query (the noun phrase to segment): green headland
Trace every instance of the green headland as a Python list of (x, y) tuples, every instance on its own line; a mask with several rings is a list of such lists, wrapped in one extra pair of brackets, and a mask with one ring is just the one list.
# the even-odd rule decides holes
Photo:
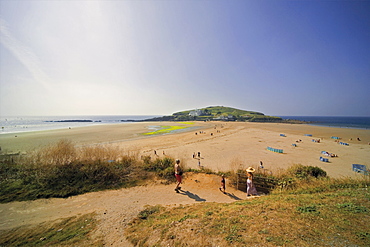
[(250, 111), (238, 109), (230, 107), (218, 106), (210, 106), (208, 107), (182, 111), (171, 114), (173, 115), (160, 117), (144, 120), (147, 121), (238, 121), (261, 122), (282, 122), (283, 120), (282, 118), (273, 116), (268, 116), (260, 112)]

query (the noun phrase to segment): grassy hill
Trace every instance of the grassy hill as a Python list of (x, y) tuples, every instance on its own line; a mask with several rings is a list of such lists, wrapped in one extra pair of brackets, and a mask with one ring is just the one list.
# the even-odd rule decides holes
[(283, 120), (279, 117), (267, 116), (262, 113), (258, 112), (250, 111), (243, 110), (230, 107), (218, 106), (211, 106), (208, 107), (197, 109), (182, 111), (174, 113), (170, 116), (166, 116), (158, 118), (150, 119), (148, 120), (153, 121), (205, 121), (209, 120), (228, 121), (240, 121), (263, 122), (279, 122)]
[(370, 246), (370, 227), (368, 223), (370, 219), (370, 195), (367, 188), (369, 180), (357, 181), (349, 179), (314, 179), (303, 181), (293, 188), (286, 190), (274, 190), (270, 195), (242, 200), (231, 203), (202, 203), (190, 205), (182, 205), (175, 207), (149, 206), (136, 217), (125, 231), (128, 238), (135, 246)]

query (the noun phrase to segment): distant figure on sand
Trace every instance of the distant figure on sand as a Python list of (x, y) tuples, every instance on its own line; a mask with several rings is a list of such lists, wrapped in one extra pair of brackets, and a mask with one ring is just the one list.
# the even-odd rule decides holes
[(221, 187), (218, 189), (225, 194), (226, 194), (225, 189), (226, 191), (225, 175), (222, 175), (221, 180)]
[(247, 197), (251, 195), (257, 195), (257, 191), (254, 184), (253, 180), (254, 178), (253, 174), (255, 171), (255, 169), (251, 167), (249, 167), (246, 169), (247, 175)]
[(264, 167), (263, 168), (263, 163), (264, 162), (260, 161), (260, 168), (263, 169)]
[(178, 183), (177, 184), (175, 190), (178, 194), (180, 192), (178, 191), (182, 188), (180, 187), (179, 187), (182, 182), (182, 174), (183, 174), (182, 170), (180, 166), (180, 160), (178, 159), (176, 159), (174, 168), (175, 172), (175, 176), (177, 180)]

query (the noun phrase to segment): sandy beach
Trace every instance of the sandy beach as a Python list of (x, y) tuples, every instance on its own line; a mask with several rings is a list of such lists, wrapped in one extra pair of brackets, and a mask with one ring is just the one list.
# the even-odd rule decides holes
[[(59, 130), (0, 135), (1, 152), (26, 153), (64, 138), (72, 141), (77, 145), (115, 145), (121, 147), (123, 151), (140, 156), (149, 155), (153, 158), (168, 155), (182, 160), (182, 164), (197, 169), (200, 160), (200, 165), (217, 171), (224, 171), (252, 166), (257, 168), (262, 160), (265, 172), (277, 172), (294, 164), (318, 166), (322, 168), (332, 177), (362, 176), (352, 171), (352, 164), (355, 163), (369, 166), (370, 156), (370, 130), (319, 127), (315, 126), (268, 123), (216, 122), (196, 122), (192, 125), (181, 123), (163, 122), (139, 123), (105, 125)], [(181, 193), (173, 193), (174, 184), (164, 185), (156, 181), (150, 181), (148, 185), (125, 189), (94, 192), (62, 199), (55, 198), (0, 204), (0, 231), (23, 226), (36, 226), (44, 222), (52, 222), (62, 218), (94, 212), (99, 222), (95, 234), (103, 236), (104, 245), (113, 246), (133, 246), (126, 239), (123, 231), (135, 216), (148, 205), (156, 205), (173, 206), (209, 202), (232, 202), (246, 199), (245, 193), (227, 185), (227, 193), (223, 194), (218, 190), (220, 177), (216, 175), (198, 174), (188, 173), (185, 177)], [(183, 132), (160, 135), (141, 135), (153, 131), (152, 126), (176, 126), (189, 126)], [(330, 158), (328, 163), (320, 161), (321, 151), (335, 153), (338, 157)], [(349, 146), (339, 145), (331, 136), (341, 137), (343, 142), (348, 142)], [(283, 154), (267, 151), (267, 146), (284, 150)], [(200, 158), (193, 158), (193, 154), (200, 152)], [(320, 143), (311, 140), (320, 138)], [(304, 134), (313, 134), (311, 137)], [(285, 137), (279, 135), (284, 133)], [(291, 145), (296, 143), (297, 147)]]
[[(141, 155), (161, 156), (166, 155), (180, 159), (187, 167), (196, 168), (200, 165), (216, 171), (224, 171), (252, 166), (257, 168), (262, 160), (266, 172), (275, 172), (295, 164), (318, 166), (325, 170), (330, 177), (352, 176), (351, 177), (359, 176), (352, 171), (352, 164), (369, 165), (370, 157), (370, 130), (342, 128), (323, 127), (299, 124), (259, 123), (237, 122), (195, 122), (191, 124), (168, 122), (141, 122), (139, 123), (131, 123), (104, 125), (67, 129), (0, 135), (0, 144), (3, 153), (27, 152), (55, 142), (61, 139), (67, 139), (78, 145), (114, 145), (122, 147), (124, 151)], [(189, 127), (181, 132), (160, 135), (154, 135), (144, 136), (143, 133), (151, 132), (153, 126), (184, 126)], [(340, 141), (348, 143), (348, 146), (338, 144), (331, 136), (341, 137)], [(283, 149), (283, 154), (269, 151), (267, 147)], [(338, 155), (334, 158), (324, 156), (321, 151), (325, 151)], [(320, 156), (330, 159), (328, 163), (320, 161)], [(193, 159), (193, 154), (200, 152), (200, 158)], [(320, 143), (311, 141), (320, 139)]]

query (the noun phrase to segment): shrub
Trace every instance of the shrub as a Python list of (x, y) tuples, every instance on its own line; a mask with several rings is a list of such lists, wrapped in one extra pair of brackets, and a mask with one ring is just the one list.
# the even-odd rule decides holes
[(131, 186), (135, 185), (147, 176), (145, 171), (140, 170), (140, 162), (131, 156), (125, 155), (116, 147), (108, 146), (97, 146), (77, 148), (70, 141), (62, 140), (57, 143), (46, 147), (27, 156), (23, 157), (19, 156), (15, 163), (13, 160), (6, 160), (0, 161), (0, 202), (8, 202), (16, 200), (31, 200), (39, 198), (60, 197), (66, 197), (93, 191)]
[(154, 173), (161, 178), (174, 181), (174, 159), (169, 157), (165, 157), (162, 159), (158, 158), (150, 163), (150, 159), (146, 158), (147, 163), (144, 163), (144, 170), (152, 172), (156, 172)]
[(38, 198), (61, 197), (66, 197), (93, 191), (118, 188), (123, 187), (134, 186), (140, 182), (145, 181), (150, 172), (170, 182), (175, 181), (174, 170), (174, 159), (170, 157), (158, 158), (152, 161), (150, 156), (142, 156), (142, 162), (131, 156), (125, 155), (118, 147), (102, 145), (97, 145), (79, 148), (75, 147), (71, 141), (66, 140), (62, 140), (54, 144), (34, 152), (29, 155), (23, 157), (19, 156), (14, 159), (3, 159), (0, 163), (0, 202), (8, 202), (16, 200), (33, 200)]
[(313, 177), (317, 178), (322, 177), (326, 177), (327, 175), (327, 173), (325, 171), (318, 167), (309, 166), (305, 166), (298, 164), (300, 165), (295, 165), (291, 167), (287, 170), (288, 174), (290, 174), (299, 179), (308, 179), (309, 177)]

